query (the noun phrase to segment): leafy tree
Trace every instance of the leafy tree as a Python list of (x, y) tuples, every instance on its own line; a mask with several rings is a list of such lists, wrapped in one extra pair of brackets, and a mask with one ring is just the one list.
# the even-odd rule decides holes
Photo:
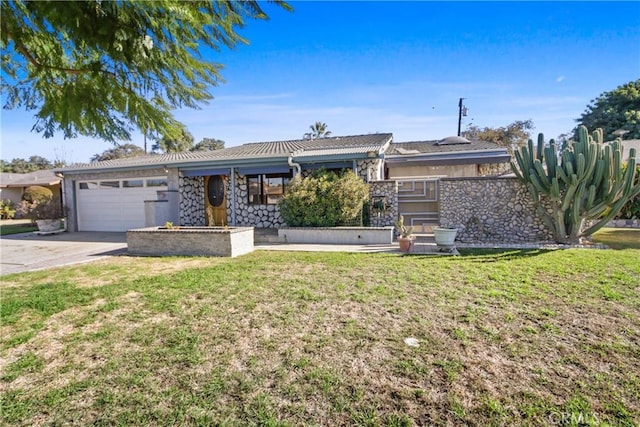
[(165, 153), (173, 153), (189, 151), (194, 147), (194, 140), (193, 136), (186, 128), (182, 127), (179, 136), (165, 136), (161, 138), (153, 145), (152, 150), (155, 152), (161, 151)]
[(222, 149), (225, 147), (225, 142), (214, 138), (204, 138), (192, 148), (191, 151), (208, 151)]
[(530, 119), (522, 121), (516, 121), (504, 127), (492, 128), (489, 127), (481, 128), (475, 125), (468, 125), (464, 135), (465, 137), (492, 142), (507, 148), (511, 154), (514, 148), (524, 146), (527, 142), (530, 136), (529, 131), (534, 128), (533, 123)]
[(54, 166), (51, 161), (41, 156), (35, 155), (26, 160), (22, 158), (15, 158), (10, 162), (2, 161), (1, 165), (2, 169), (2, 172), (17, 173), (27, 173), (41, 170), (52, 169)]
[[(36, 111), (34, 129), (49, 138), (59, 130), (67, 137), (74, 137), (78, 134), (113, 141), (131, 139), (131, 131), (136, 127), (146, 134), (153, 133), (177, 138), (180, 134), (180, 125), (170, 111), (179, 107), (195, 108), (212, 98), (209, 88), (222, 82), (220, 71), (223, 65), (205, 59), (209, 50), (219, 51), (223, 47), (233, 47), (240, 43), (248, 43), (236, 31), (251, 19), (268, 19), (258, 1), (178, 1), (106, 1), (92, 0), (68, 2), (13, 1), (1, 0), (2, 13), (0, 37), (2, 48), (2, 91), (6, 98), (5, 109), (22, 108)], [(280, 0), (273, 2), (290, 11), (290, 6)]]
[(557, 243), (578, 243), (582, 237), (589, 236), (601, 228), (617, 215), (627, 202), (640, 194), (640, 182), (636, 181), (635, 149), (630, 150), (630, 155), (626, 169), (621, 161), (622, 146), (620, 139), (604, 145), (602, 129), (598, 129), (589, 135), (586, 127), (579, 126), (577, 141), (569, 141), (561, 150), (558, 159), (556, 143), (552, 140), (546, 145), (542, 134), (539, 133), (537, 147), (530, 139), (527, 146), (515, 151), (515, 161), (510, 165), (518, 178), (526, 187), (532, 198), (538, 214), (552, 232)]
[(309, 126), (311, 131), (312, 132), (305, 133), (304, 138), (307, 139), (315, 139), (320, 138), (327, 137), (331, 135), (331, 131), (328, 131), (326, 123), (317, 121), (315, 124)]
[(346, 173), (341, 176), (335, 173), (321, 169), (316, 171), (310, 176), (305, 178), (297, 177), (290, 182), (282, 199), (279, 204), (281, 216), (289, 226), (332, 226), (348, 224), (358, 220), (364, 205), (368, 200), (369, 194), (367, 185), (353, 172)]
[[(617, 136), (614, 132), (618, 130), (625, 130), (629, 132), (624, 136), (627, 139), (640, 139), (640, 79), (624, 84), (609, 92), (604, 92), (589, 104), (579, 119), (575, 120), (580, 124), (592, 129), (598, 128), (602, 128), (606, 140), (614, 140)], [(573, 132), (577, 135), (577, 127)]]
[(144, 155), (146, 154), (144, 150), (140, 147), (134, 144), (128, 143), (124, 144), (120, 144), (110, 149), (106, 150), (101, 154), (97, 154), (92, 157), (91, 162), (105, 161), (124, 158), (134, 157)]

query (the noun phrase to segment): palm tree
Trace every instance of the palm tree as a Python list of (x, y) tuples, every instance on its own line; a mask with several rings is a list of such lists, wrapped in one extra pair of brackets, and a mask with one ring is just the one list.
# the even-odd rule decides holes
[(331, 131), (328, 131), (326, 123), (317, 121), (312, 125), (310, 125), (311, 132), (305, 134), (304, 137), (307, 139), (315, 139), (320, 138), (327, 137), (331, 135)]

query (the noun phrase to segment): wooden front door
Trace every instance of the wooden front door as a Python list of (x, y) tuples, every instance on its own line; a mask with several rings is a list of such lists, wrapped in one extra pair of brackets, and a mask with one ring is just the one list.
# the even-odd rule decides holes
[(206, 200), (206, 224), (209, 226), (224, 226), (228, 225), (227, 216), (225, 181), (223, 175), (206, 176), (205, 194)]

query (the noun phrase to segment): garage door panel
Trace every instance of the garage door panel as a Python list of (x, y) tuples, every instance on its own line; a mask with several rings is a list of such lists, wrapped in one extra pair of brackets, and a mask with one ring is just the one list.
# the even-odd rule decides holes
[(120, 232), (135, 228), (145, 227), (145, 211), (144, 200), (157, 200), (157, 191), (164, 188), (158, 187), (129, 188), (118, 188), (79, 189), (77, 192), (78, 226), (79, 231), (116, 231)]

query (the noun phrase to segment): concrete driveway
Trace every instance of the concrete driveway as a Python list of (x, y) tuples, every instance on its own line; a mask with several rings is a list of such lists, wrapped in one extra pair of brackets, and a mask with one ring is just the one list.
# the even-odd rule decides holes
[(88, 262), (110, 256), (126, 253), (126, 233), (92, 232), (81, 232), (69, 233), (65, 232), (61, 234), (41, 236), (31, 233), (27, 233), (4, 236), (0, 239), (0, 275), (29, 271), (80, 263)]

